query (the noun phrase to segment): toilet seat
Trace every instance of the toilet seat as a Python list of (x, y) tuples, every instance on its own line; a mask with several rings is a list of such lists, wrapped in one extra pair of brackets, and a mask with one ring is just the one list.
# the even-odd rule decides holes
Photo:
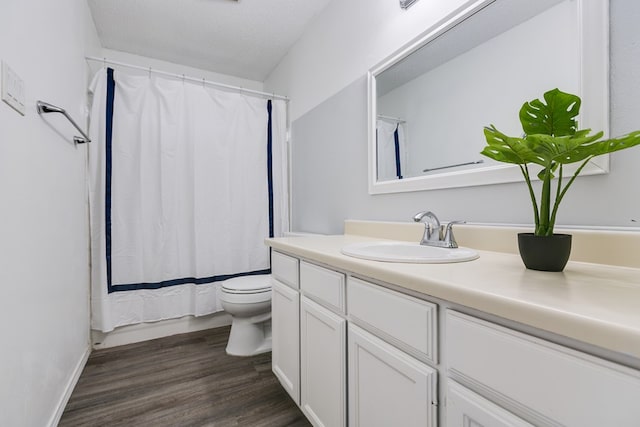
[(235, 294), (251, 294), (266, 293), (271, 291), (270, 275), (255, 275), (253, 276), (242, 276), (224, 281), (222, 285), (222, 291), (226, 293)]
[(229, 303), (238, 304), (256, 304), (261, 303), (270, 302), (271, 298), (271, 291), (270, 289), (263, 292), (251, 293), (233, 293), (222, 290), (220, 297), (221, 301)]

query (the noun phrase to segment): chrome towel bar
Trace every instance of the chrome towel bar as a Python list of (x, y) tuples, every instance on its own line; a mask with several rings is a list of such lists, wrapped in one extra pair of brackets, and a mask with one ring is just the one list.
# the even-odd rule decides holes
[(69, 115), (64, 109), (42, 101), (37, 101), (36, 105), (38, 114), (49, 113), (59, 113), (65, 116), (70, 122), (80, 133), (83, 137), (74, 136), (73, 141), (78, 144), (83, 143), (91, 142), (91, 139), (87, 135), (76, 123)]

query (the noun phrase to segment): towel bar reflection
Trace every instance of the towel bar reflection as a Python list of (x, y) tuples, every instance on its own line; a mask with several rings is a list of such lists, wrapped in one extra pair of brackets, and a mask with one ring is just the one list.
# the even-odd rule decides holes
[(84, 143), (91, 142), (91, 140), (87, 135), (76, 123), (69, 115), (64, 109), (42, 101), (37, 101), (37, 110), (38, 114), (49, 113), (59, 113), (65, 116), (71, 123), (80, 133), (83, 137), (74, 136), (73, 141), (79, 144)]
[(444, 166), (437, 167), (425, 169), (424, 168), (423, 173), (428, 172), (445, 169), (463, 166), (470, 165), (480, 164), (484, 163), (484, 159), (480, 159), (480, 160), (461, 163)]

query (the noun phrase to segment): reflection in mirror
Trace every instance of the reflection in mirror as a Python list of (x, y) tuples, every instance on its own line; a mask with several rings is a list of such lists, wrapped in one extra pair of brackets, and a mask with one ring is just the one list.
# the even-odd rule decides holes
[(402, 119), (378, 114), (376, 122), (377, 166), (377, 179), (380, 181), (395, 179), (403, 179), (403, 172), (407, 166), (407, 153), (405, 135), (405, 128), (406, 122)]
[[(584, 101), (583, 106), (593, 105), (592, 111), (584, 111), (580, 120), (581, 126), (606, 131), (608, 119), (607, 43), (608, 5), (603, 1), (594, 9), (593, 2), (582, 0), (539, 0), (534, 2), (492, 1), (474, 1), (472, 7), (441, 27), (433, 30), (420, 40), (371, 70), (369, 82), (370, 122), (370, 193), (377, 193), (487, 184), (520, 180), (518, 170), (483, 157), (479, 153), (485, 144), (482, 131), (484, 126), (495, 124), (509, 134), (522, 133), (517, 113), (524, 102), (539, 97), (548, 90), (557, 87), (566, 92), (579, 94)], [(604, 159), (591, 168), (591, 173), (607, 172), (608, 162)], [(587, 68), (592, 61), (596, 66)]]

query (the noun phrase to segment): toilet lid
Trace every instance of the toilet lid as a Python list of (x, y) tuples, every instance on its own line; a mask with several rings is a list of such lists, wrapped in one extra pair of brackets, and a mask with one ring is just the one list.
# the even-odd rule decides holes
[(227, 292), (234, 293), (253, 293), (266, 292), (271, 290), (270, 275), (252, 275), (250, 276), (245, 276), (229, 279), (223, 282), (222, 289)]

